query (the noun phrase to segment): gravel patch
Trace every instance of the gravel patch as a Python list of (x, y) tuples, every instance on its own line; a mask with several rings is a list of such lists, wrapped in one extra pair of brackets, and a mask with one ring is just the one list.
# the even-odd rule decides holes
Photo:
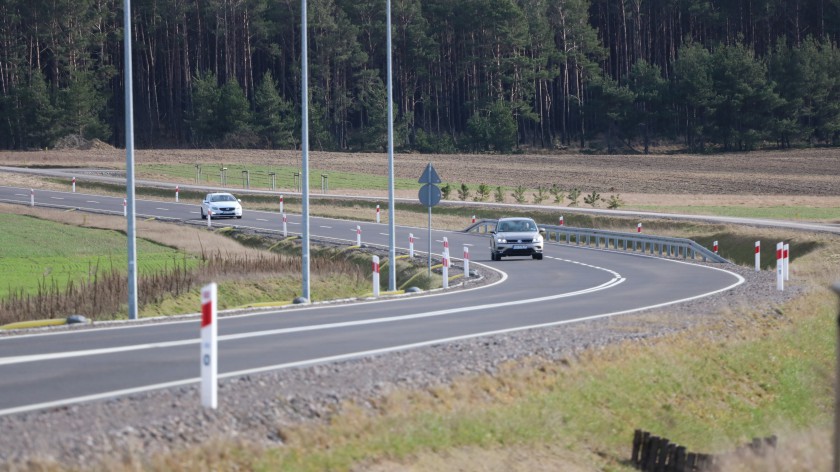
[(775, 290), (775, 273), (770, 271), (755, 272), (746, 267), (726, 266), (747, 280), (736, 288), (705, 298), (658, 309), (550, 328), (524, 330), (504, 335), (483, 337), (376, 356), (222, 380), (219, 391), (219, 408), (214, 411), (201, 408), (199, 386), (195, 385), (40, 411), (0, 417), (0, 458), (9, 470), (26, 469), (28, 461), (43, 461), (84, 468), (96, 467), (103, 460), (116, 460), (127, 455), (139, 457), (196, 445), (209, 440), (242, 440), (263, 445), (282, 445), (285, 428), (306, 422), (328, 419), (345, 400), (364, 404), (397, 389), (419, 389), (451, 382), (454, 378), (472, 374), (495, 374), (502, 363), (538, 356), (548, 361), (563, 361), (582, 351), (628, 340), (657, 337), (695, 327), (710, 316), (724, 317), (742, 307), (779, 317), (776, 307), (804, 291), (794, 283), (783, 292)]

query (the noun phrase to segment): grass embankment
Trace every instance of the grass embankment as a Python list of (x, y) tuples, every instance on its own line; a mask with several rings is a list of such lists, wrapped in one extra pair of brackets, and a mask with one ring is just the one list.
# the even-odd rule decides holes
[[(0, 298), (0, 324), (81, 313), (95, 320), (123, 318), (127, 317), (125, 280), (127, 261), (124, 255), (127, 244), (121, 217), (57, 211), (4, 204), (0, 222), (8, 230), (0, 234), (0, 278), (11, 294)], [(139, 313), (141, 317), (193, 313), (200, 305), (198, 286), (212, 280), (219, 282), (219, 309), (255, 306), (279, 306), (289, 304), (301, 293), (300, 246), (294, 238), (283, 241), (243, 234), (226, 227), (208, 231), (202, 228), (143, 221), (138, 223), (138, 257)], [(361, 297), (370, 293), (370, 255), (359, 251), (314, 246), (310, 258), (310, 298), (314, 301)], [(440, 286), (440, 276), (427, 277), (409, 262), (401, 260), (396, 265), (398, 283), (408, 282), (423, 289)], [(386, 257), (382, 262), (382, 279), (387, 283), (390, 264)]]
[[(125, 234), (114, 230), (99, 230), (58, 223), (28, 216), (9, 214), (0, 214), (0, 267), (0, 286), (7, 290), (0, 292), (0, 299), (6, 298), (13, 292), (33, 295), (46, 286), (54, 285), (63, 289), (71, 282), (78, 283), (95, 278), (112, 269), (124, 272), (128, 269), (125, 255), (127, 244)], [(197, 257), (183, 253), (172, 248), (143, 239), (138, 239), (137, 244), (139, 274), (151, 273), (185, 264), (190, 268), (197, 264)]]
[(809, 207), (771, 206), (772, 207), (738, 206), (674, 205), (669, 206), (661, 205), (633, 205), (632, 208), (644, 211), (718, 216), (752, 218), (811, 221), (833, 221), (840, 220), (840, 208), (827, 207), (823, 208)]

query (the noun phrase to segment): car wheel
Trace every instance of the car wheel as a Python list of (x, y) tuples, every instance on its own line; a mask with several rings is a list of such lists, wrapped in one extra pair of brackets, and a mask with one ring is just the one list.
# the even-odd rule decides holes
[(206, 216), (203, 210), (203, 207), (200, 211), (200, 216), (202, 220), (206, 219)]
[(543, 258), (543, 254), (539, 253), (531, 255), (533, 256), (531, 257), (536, 260), (542, 260)]
[(242, 216), (238, 216), (235, 218), (240, 219), (242, 218)]

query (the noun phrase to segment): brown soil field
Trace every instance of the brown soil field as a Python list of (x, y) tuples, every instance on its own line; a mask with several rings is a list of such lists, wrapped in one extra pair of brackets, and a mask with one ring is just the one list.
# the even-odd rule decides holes
[[(768, 151), (707, 155), (595, 155), (573, 154), (526, 154), (504, 155), (476, 154), (433, 155), (425, 154), (396, 154), (394, 159), (395, 177), (418, 178), (426, 165), (431, 161), (444, 182), (456, 186), (463, 182), (473, 186), (483, 182), (491, 186), (524, 186), (529, 189), (556, 184), (562, 189), (579, 188), (584, 194), (595, 190), (606, 196), (617, 194), (629, 205), (664, 204), (774, 206), (840, 206), (840, 149), (810, 149), (786, 151)], [(301, 151), (235, 150), (169, 150), (137, 150), (134, 157), (137, 164), (167, 163), (194, 164), (256, 164), (286, 166), (300, 166)], [(107, 149), (36, 151), (30, 152), (0, 152), (0, 165), (125, 168), (125, 150)], [(383, 153), (355, 153), (311, 152), (309, 160), (311, 170), (353, 172), (387, 176), (387, 155)], [(412, 191), (398, 196), (415, 196)], [(370, 196), (383, 192), (364, 192)], [(336, 192), (343, 192), (338, 188), (330, 188)]]

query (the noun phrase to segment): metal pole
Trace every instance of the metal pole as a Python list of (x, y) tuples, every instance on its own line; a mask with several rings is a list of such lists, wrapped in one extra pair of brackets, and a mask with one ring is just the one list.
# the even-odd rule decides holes
[[(834, 441), (833, 447), (834, 451), (833, 472), (840, 472), (840, 386), (837, 385), (840, 380), (840, 311), (838, 311), (837, 326), (836, 325), (837, 345), (836, 349), (835, 384), (835, 408)], [(836, 294), (840, 297), (840, 282), (836, 282), (832, 287)]]
[(389, 291), (396, 291), (396, 264), (395, 241), (394, 190), (394, 150), (393, 127), (392, 74), (392, 44), (391, 11), (391, 1), (387, 0), (387, 35), (387, 83), (388, 155), (389, 187), (388, 209), (389, 223)]
[(125, 76), (124, 80), (125, 112), (126, 175), (127, 213), (127, 255), (128, 259), (127, 263), (128, 269), (127, 279), (128, 285), (128, 317), (132, 320), (137, 319), (138, 314), (137, 299), (136, 235), (135, 220), (135, 190), (134, 157), (133, 112), (132, 60), (131, 41), (131, 13), (130, 0), (124, 0), (124, 58)]
[[(432, 215), (432, 208), (430, 204), (428, 211), (428, 276), (431, 277), (431, 265), (432, 253), (431, 249), (432, 243), (431, 219)], [(431, 186), (428, 190), (429, 198), (429, 202), (431, 202)]]
[(302, 79), (302, 138), (301, 142), (302, 156), (302, 170), (301, 174), (302, 198), (302, 297), (310, 302), (310, 246), (309, 223), (309, 197), (308, 160), (309, 142), (308, 119), (308, 74), (307, 15), (307, 0), (301, 0), (301, 57)]

